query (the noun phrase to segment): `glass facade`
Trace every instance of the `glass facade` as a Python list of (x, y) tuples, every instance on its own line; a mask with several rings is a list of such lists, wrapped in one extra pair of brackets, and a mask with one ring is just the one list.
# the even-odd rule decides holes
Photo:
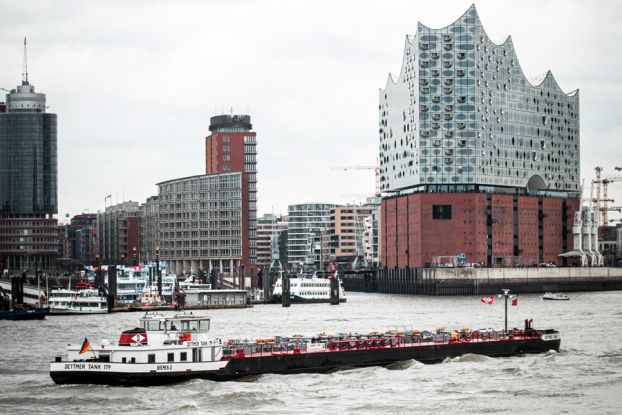
[(0, 121), (0, 214), (57, 214), (57, 120), (55, 114), (39, 113), (1, 113)]
[(319, 238), (321, 231), (327, 231), (331, 227), (330, 212), (337, 205), (322, 203), (306, 203), (302, 204), (288, 205), (288, 221), (287, 225), (288, 235), (287, 256), (290, 267), (295, 267), (299, 266), (307, 260), (310, 256), (314, 256), (316, 250), (314, 246), (315, 240)]
[(560, 192), (576, 192), (580, 190), (579, 155), (579, 91), (566, 94), (560, 88), (550, 72), (535, 80), (527, 80), (519, 65), (511, 38), (500, 44), (491, 41), (484, 30), (475, 9), (472, 5), (464, 15), (452, 24), (442, 29), (432, 29), (418, 23), (417, 36), (406, 38), (401, 72), (396, 82), (390, 75), (385, 89), (379, 93), (379, 117), (381, 188), (382, 192), (393, 192), (408, 188), (441, 189), (482, 189), (486, 186), (522, 188), (528, 190), (546, 190)]

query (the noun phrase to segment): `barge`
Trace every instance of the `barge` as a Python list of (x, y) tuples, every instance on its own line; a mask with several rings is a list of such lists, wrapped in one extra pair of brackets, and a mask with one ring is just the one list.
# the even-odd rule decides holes
[(140, 321), (140, 327), (122, 332), (117, 343), (113, 344), (105, 340), (93, 345), (85, 338), (82, 345), (68, 345), (66, 356), (57, 355), (51, 363), (50, 376), (56, 384), (99, 384), (128, 386), (169, 384), (196, 378), (223, 381), (270, 373), (287, 374), (310, 372), (325, 372), (343, 368), (374, 366), (385, 366), (396, 362), (414, 359), (423, 363), (434, 363), (466, 354), (477, 354), (495, 357), (559, 350), (561, 338), (556, 330), (537, 330), (532, 328), (530, 320), (525, 322), (525, 329), (515, 329), (507, 332), (490, 330), (453, 330), (438, 329), (434, 332), (414, 330), (396, 330), (363, 334), (345, 333), (334, 335), (321, 334), (310, 337), (295, 335), (291, 337), (274, 337), (251, 340), (222, 340), (208, 336), (210, 318), (189, 313), (166, 317), (159, 314), (146, 314)]

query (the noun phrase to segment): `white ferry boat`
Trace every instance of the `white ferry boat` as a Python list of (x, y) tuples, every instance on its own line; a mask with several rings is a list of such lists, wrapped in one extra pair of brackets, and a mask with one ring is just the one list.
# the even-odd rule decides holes
[[(321, 278), (315, 272), (312, 276), (302, 275), (293, 275), (289, 276), (290, 282), (290, 297), (292, 302), (311, 303), (330, 302), (330, 288), (331, 280), (328, 278)], [(275, 283), (272, 295), (273, 302), (280, 302), (282, 295), (282, 276)], [(339, 284), (339, 302), (346, 302), (346, 296), (342, 281), (340, 279)]]
[(99, 290), (93, 289), (85, 289), (77, 291), (64, 289), (56, 289), (51, 291), (49, 301), (50, 314), (103, 314), (108, 313), (108, 308), (106, 296), (100, 295)]

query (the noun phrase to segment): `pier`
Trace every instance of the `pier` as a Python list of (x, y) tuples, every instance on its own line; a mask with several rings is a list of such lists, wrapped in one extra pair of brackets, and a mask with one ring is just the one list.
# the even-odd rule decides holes
[(505, 287), (515, 293), (538, 293), (550, 291), (599, 291), (622, 290), (622, 268), (602, 267), (563, 267), (561, 268), (422, 268), (400, 269), (383, 269), (372, 272), (344, 273), (343, 278), (344, 288), (349, 291), (386, 293), (393, 294), (444, 295), (466, 295), (495, 294)]

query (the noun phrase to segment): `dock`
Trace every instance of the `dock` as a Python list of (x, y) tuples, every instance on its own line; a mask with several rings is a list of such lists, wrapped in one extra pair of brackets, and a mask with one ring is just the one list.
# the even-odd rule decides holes
[(622, 268), (604, 267), (561, 267), (559, 268), (421, 268), (399, 269), (383, 269), (371, 272), (347, 273), (343, 275), (344, 288), (349, 291), (386, 293), (397, 294), (442, 295), (465, 295), (496, 294), (503, 288), (509, 289), (514, 293), (540, 293), (550, 291), (572, 292), (577, 291), (599, 291), (622, 290)]

